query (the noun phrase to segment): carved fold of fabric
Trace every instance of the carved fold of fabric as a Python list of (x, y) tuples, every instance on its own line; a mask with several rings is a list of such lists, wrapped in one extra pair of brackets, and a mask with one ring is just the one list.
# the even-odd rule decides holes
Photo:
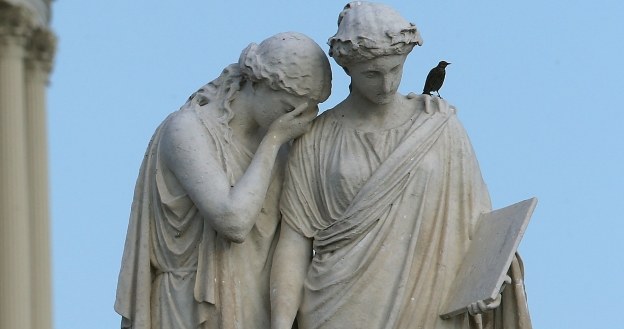
[(319, 232), (315, 237), (314, 251), (321, 253), (332, 251), (341, 247), (340, 241), (357, 237), (369, 230), (372, 225), (381, 218), (381, 214), (388, 210), (401, 194), (412, 173), (420, 164), (421, 160), (438, 138), (448, 118), (447, 115), (438, 112), (432, 116), (419, 115), (415, 117), (415, 121), (407, 132), (404, 140), (373, 174), (359, 191), (342, 216), (338, 218), (328, 227)]
[(412, 101), (419, 109), (412, 119), (400, 127), (378, 132), (373, 136), (362, 138), (364, 133), (345, 125), (330, 111), (323, 114), (314, 124), (310, 133), (298, 141), (292, 151), (283, 192), (281, 207), (284, 221), (296, 231), (312, 239), (316, 253), (308, 270), (304, 285), (304, 293), (299, 315), (300, 329), (326, 329), (339, 327), (401, 329), (416, 328), (451, 329), (471, 329), (468, 316), (460, 316), (444, 321), (438, 315), (468, 245), (479, 214), (490, 209), (490, 200), (471, 145), (452, 108), (443, 101), (427, 96), (415, 96)]
[[(206, 255), (211, 252), (210, 248), (203, 248), (204, 261), (199, 262), (200, 246), (206, 238), (203, 221), (195, 206), (181, 189), (166, 181), (158, 149), (163, 129), (168, 120), (166, 119), (156, 130), (148, 147), (141, 167), (137, 181), (118, 285), (115, 309), (127, 322), (132, 323), (132, 328), (147, 329), (169, 325), (181, 328), (198, 325), (208, 304), (215, 304), (215, 293), (214, 258)], [(202, 300), (195, 300), (193, 291), (197, 291)], [(209, 280), (195, 280), (198, 273)]]
[(150, 305), (152, 277), (150, 259), (149, 217), (152, 210), (150, 206), (151, 182), (148, 174), (155, 171), (155, 163), (152, 159), (152, 155), (155, 154), (154, 140), (159, 140), (162, 124), (156, 130), (148, 146), (140, 169), (135, 188), (131, 211), (118, 283), (114, 310), (122, 316), (122, 328), (151, 329), (151, 318)]
[[(268, 327), (270, 319), (268, 286), (271, 261), (279, 220), (277, 205), (282, 180), (274, 179), (267, 193), (265, 208), (270, 209), (260, 214), (246, 241), (240, 244), (234, 244), (220, 236), (200, 213), (177, 179), (160, 158), (159, 148), (162, 132), (169, 119), (166, 119), (155, 132), (146, 152), (137, 181), (119, 279), (115, 309), (123, 318), (123, 325), (135, 329), (170, 328), (247, 328), (255, 326)], [(180, 111), (192, 111), (206, 128), (201, 137), (208, 141), (208, 150), (223, 166), (223, 170), (232, 185), (242, 176), (251, 159), (251, 154), (231, 139), (231, 132), (216, 111), (199, 110), (195, 105), (183, 107)]]

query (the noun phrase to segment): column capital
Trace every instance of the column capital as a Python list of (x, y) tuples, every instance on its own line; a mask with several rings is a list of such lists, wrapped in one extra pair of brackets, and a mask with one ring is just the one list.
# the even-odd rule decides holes
[(53, 32), (48, 29), (43, 27), (39, 27), (34, 29), (26, 46), (26, 64), (31, 67), (34, 66), (40, 66), (46, 74), (51, 71), (57, 43), (57, 39)]
[(11, 45), (18, 45), (23, 47), (26, 43), (26, 41), (33, 30), (33, 26), (29, 10), (21, 6), (16, 6), (0, 0), (0, 47)]

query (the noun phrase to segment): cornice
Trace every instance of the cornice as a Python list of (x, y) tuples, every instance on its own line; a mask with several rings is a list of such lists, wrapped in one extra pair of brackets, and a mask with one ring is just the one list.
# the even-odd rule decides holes
[(30, 15), (32, 22), (35, 26), (48, 26), (50, 22), (51, 16), (51, 0), (0, 0), (0, 3), (5, 3), (13, 6), (17, 6), (26, 8), (30, 11)]

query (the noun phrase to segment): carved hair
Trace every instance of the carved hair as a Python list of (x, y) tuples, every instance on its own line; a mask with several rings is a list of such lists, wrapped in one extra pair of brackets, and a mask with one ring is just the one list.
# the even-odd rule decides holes
[(203, 106), (211, 102), (218, 102), (216, 110), (222, 112), (217, 115), (224, 122), (228, 122), (232, 119), (234, 114), (231, 108), (231, 104), (245, 81), (260, 82), (265, 81), (273, 90), (284, 90), (295, 95), (307, 97), (320, 103), (329, 97), (331, 86), (331, 72), (329, 62), (319, 45), (303, 34), (292, 32), (278, 34), (265, 40), (258, 45), (252, 43), (242, 52), (238, 63), (230, 65), (224, 69), (218, 78), (210, 82), (191, 95), (183, 108), (189, 107), (194, 105)]
[(330, 47), (329, 55), (343, 68), (351, 63), (356, 63), (387, 55), (409, 54), (415, 45), (422, 45), (423, 41), (415, 25), (407, 21), (394, 9), (382, 4), (358, 1), (348, 3), (338, 17), (338, 32), (327, 41)]
[(266, 81), (273, 90), (284, 90), (294, 95), (305, 96), (318, 102), (322, 102), (329, 97), (331, 86), (331, 71), (329, 62), (322, 50), (314, 41), (302, 34), (294, 32), (284, 32), (271, 37), (263, 41), (259, 45), (252, 43), (242, 52), (239, 61), (239, 66), (243, 75), (253, 82)]
[(212, 102), (219, 102), (213, 109), (221, 112), (216, 115), (222, 123), (226, 123), (230, 121), (234, 115), (230, 105), (236, 96), (242, 85), (244, 80), (237, 64), (231, 64), (224, 69), (218, 78), (201, 87), (198, 91), (192, 94), (181, 108), (186, 108), (194, 106), (203, 106)]

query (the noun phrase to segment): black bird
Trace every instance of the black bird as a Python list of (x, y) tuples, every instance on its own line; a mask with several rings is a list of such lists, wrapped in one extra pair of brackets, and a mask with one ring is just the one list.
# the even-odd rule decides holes
[(432, 69), (430, 71), (427, 76), (423, 91), (423, 94), (431, 95), (433, 91), (437, 92), (438, 97), (442, 98), (439, 93), (439, 89), (442, 87), (445, 77), (445, 67), (452, 63), (449, 63), (445, 61), (440, 61), (438, 65)]

